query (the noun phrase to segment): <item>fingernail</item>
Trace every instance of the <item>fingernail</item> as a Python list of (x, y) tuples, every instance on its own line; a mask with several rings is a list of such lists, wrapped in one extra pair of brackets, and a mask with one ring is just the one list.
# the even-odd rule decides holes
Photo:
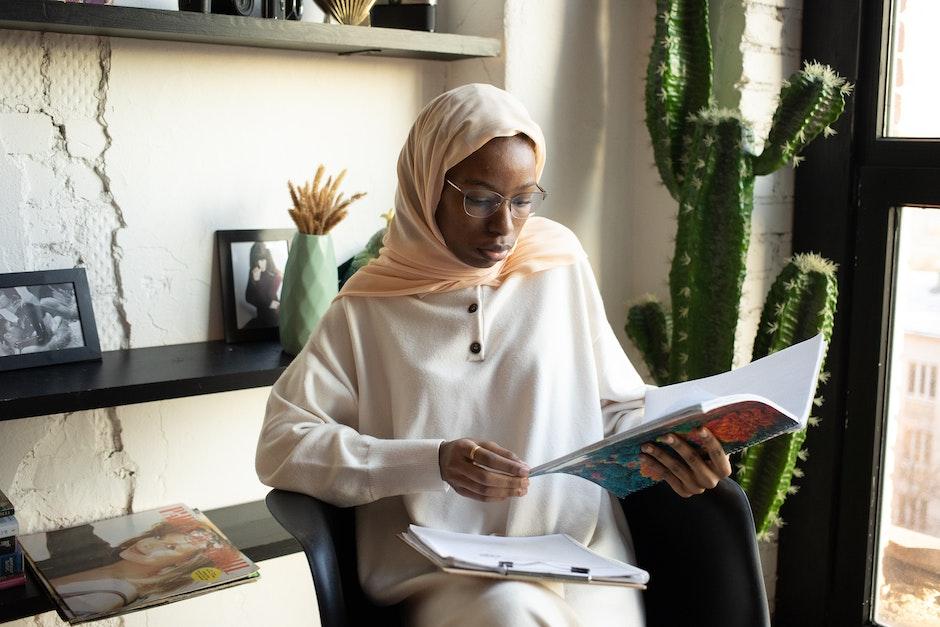
[(653, 448), (650, 444), (645, 444), (641, 447), (643, 452), (647, 453), (651, 453)]
[(673, 437), (670, 435), (664, 435), (659, 437), (661, 438), (657, 438), (657, 441), (664, 442), (670, 445), (673, 441)]
[(705, 438), (709, 437), (709, 432), (704, 428), (700, 428), (699, 433), (700, 437)]

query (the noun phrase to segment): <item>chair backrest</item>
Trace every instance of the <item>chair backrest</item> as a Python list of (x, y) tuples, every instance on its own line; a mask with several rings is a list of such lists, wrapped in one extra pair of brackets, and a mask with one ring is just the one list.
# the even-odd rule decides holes
[[(770, 623), (750, 506), (740, 486), (726, 478), (714, 489), (687, 499), (679, 498), (665, 483), (630, 495), (622, 503), (632, 534), (639, 565), (651, 573), (651, 582), (644, 594), (648, 627), (675, 627), (682, 624), (700, 627), (769, 627)], [(373, 606), (362, 591), (357, 572), (354, 510), (334, 507), (309, 496), (273, 489), (265, 500), (273, 516), (304, 548), (314, 581), (323, 627), (357, 627), (361, 625), (401, 626), (399, 609)]]
[(355, 534), (355, 513), (353, 508), (338, 508), (303, 494), (273, 489), (266, 497), (267, 507), (277, 521), (298, 540), (304, 550), (311, 572), (316, 593), (322, 627), (357, 627), (361, 625), (379, 625), (393, 627), (401, 626), (401, 619), (397, 607), (380, 607), (373, 604), (362, 591), (358, 576)]
[(732, 479), (723, 479), (717, 487), (700, 495), (684, 499), (675, 494), (665, 483), (629, 495), (622, 503), (633, 537), (638, 564), (651, 573), (651, 581), (644, 595), (648, 627), (672, 627), (678, 625), (694, 625), (698, 627), (765, 627), (771, 625), (750, 505), (742, 489)]

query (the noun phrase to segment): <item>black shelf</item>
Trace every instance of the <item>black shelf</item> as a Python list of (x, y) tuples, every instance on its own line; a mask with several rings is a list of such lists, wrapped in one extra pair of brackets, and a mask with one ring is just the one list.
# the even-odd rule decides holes
[(103, 352), (101, 361), (77, 362), (4, 372), (0, 372), (0, 420), (5, 420), (207, 394), (271, 385), (293, 358), (282, 352), (280, 344), (275, 341), (228, 344), (221, 341), (206, 342)]
[[(253, 561), (257, 562), (302, 551), (301, 545), (272, 518), (263, 500), (205, 511), (206, 516), (215, 523), (229, 539)], [(0, 591), (0, 623), (6, 622), (56, 610), (55, 603), (46, 593), (32, 570), (28, 568), (26, 586)]]
[(496, 39), (452, 34), (245, 17), (188, 12), (60, 2), (56, 0), (1, 0), (0, 5), (0, 28), (92, 35), (295, 50), (331, 53), (441, 60), (454, 60), (483, 57), (494, 57), (500, 55), (500, 42)]

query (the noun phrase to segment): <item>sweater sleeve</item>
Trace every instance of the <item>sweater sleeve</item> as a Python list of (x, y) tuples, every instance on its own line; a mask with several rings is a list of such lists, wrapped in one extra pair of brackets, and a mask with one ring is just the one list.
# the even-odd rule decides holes
[(593, 350), (598, 383), (598, 391), (603, 415), (605, 436), (620, 432), (642, 423), (643, 419), (646, 391), (654, 386), (646, 385), (624, 351), (608, 321), (601, 296), (591, 268), (587, 262), (583, 262), (581, 269), (586, 295), (587, 314), (593, 337)]
[(391, 496), (420, 492), (444, 490), (446, 485), (441, 478), (438, 457), (441, 439), (381, 439), (358, 433), (358, 389), (353, 344), (343, 299), (330, 307), (304, 348), (272, 387), (256, 452), (256, 470), (262, 482), (272, 487), (305, 493), (338, 506), (355, 506)]

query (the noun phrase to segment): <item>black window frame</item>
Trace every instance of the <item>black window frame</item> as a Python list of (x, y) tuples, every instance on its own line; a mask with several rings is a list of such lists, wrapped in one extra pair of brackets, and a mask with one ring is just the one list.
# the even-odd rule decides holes
[(837, 0), (803, 3), (803, 57), (830, 64), (858, 86), (836, 128), (840, 134), (829, 140), (814, 142), (806, 151), (807, 161), (796, 171), (793, 252), (815, 251), (839, 263), (839, 311), (826, 365), (832, 377), (821, 389), (826, 401), (819, 411), (823, 423), (807, 435), (809, 455), (799, 493), (789, 498), (781, 514), (787, 523), (780, 531), (774, 624), (831, 627), (870, 625), (874, 552), (878, 518), (878, 492), (883, 445), (881, 441), (891, 308), (899, 208), (906, 205), (940, 206), (940, 139), (887, 138), (882, 135), (882, 93), (887, 76), (889, 23), (891, 0)]

